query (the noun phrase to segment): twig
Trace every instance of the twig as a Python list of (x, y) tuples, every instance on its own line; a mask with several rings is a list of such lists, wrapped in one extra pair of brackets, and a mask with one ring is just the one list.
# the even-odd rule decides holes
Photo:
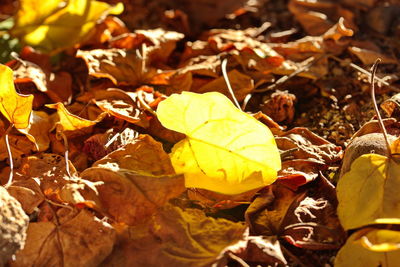
[(249, 267), (251, 266), (247, 264), (244, 260), (230, 252), (228, 254), (230, 258), (234, 260), (242, 266), (245, 267)]
[(143, 95), (143, 91), (142, 90), (138, 90), (140, 91), (137, 91), (137, 97), (140, 104), (143, 105), (144, 108), (154, 116), (157, 117), (157, 115), (155, 111), (144, 101)]
[(62, 137), (64, 143), (65, 153), (64, 151), (65, 159), (66, 171), (69, 177), (73, 177), (72, 176), (70, 172), (69, 157), (69, 147), (67, 138), (63, 132), (61, 131), (57, 133)]
[(223, 76), (226, 83), (229, 91), (233, 100), (235, 105), (236, 105), (238, 109), (242, 110), (240, 105), (237, 100), (235, 96), (229, 80), (226, 70), (227, 63), (227, 59), (224, 59), (222, 62), (221, 67)]
[[(368, 71), (357, 65), (353, 63), (348, 63), (348, 65), (354, 69), (355, 69), (366, 75), (370, 78), (371, 78), (372, 73)], [(388, 82), (378, 77), (375, 77), (375, 79), (386, 86), (392, 90), (396, 92), (400, 92), (400, 88), (398, 88), (389, 84)], [(341, 63), (345, 63), (345, 61), (335, 56), (331, 55), (329, 57)]]
[(377, 104), (375, 96), (375, 76), (378, 65), (381, 60), (382, 59), (378, 58), (372, 67), (371, 82), (371, 96), (373, 104), (374, 109), (378, 119), (378, 122), (384, 136), (385, 141), (387, 148), (387, 152), (389, 158), (390, 156), (390, 145), (388, 139), (387, 132), (382, 120)]
[(301, 63), (306, 64), (295, 71), (288, 75), (283, 76), (276, 81), (276, 82), (268, 86), (267, 88), (259, 89), (254, 90), (254, 92), (259, 93), (265, 92), (273, 89), (277, 86), (284, 83), (285, 82), (293, 77), (306, 70), (310, 68), (310, 67), (321, 59), (327, 56), (328, 55), (323, 55), (317, 58), (313, 57), (313, 56), (308, 58)]
[(9, 133), (13, 127), (13, 124), (11, 124), (6, 131), (5, 136), (5, 141), (8, 154), (8, 155), (10, 162), (10, 169), (9, 178), (5, 186), (6, 188), (10, 186), (13, 180), (13, 173), (14, 169), (13, 160), (11, 149), (9, 142)]

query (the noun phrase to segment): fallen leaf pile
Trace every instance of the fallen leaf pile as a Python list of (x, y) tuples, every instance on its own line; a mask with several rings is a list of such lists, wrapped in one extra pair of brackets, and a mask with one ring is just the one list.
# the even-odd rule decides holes
[[(400, 260), (400, 222), (399, 97), (400, 52), (398, 43), (400, 6), (397, 1), (319, 0), (237, 1), (107, 0), (7, 0), (0, 3), (0, 243), (0, 266), (329, 266), (396, 266)], [(382, 122), (388, 134), (389, 148), (375, 118), (370, 97), (371, 76), (370, 67), (378, 57), (382, 60), (376, 79), (378, 102), (387, 117)]]

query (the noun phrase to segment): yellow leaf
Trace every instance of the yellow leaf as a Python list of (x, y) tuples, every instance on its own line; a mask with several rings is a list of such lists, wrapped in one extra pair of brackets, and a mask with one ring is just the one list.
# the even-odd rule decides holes
[(63, 131), (72, 131), (81, 129), (95, 125), (97, 123), (103, 119), (106, 114), (104, 113), (100, 114), (98, 118), (97, 119), (93, 121), (81, 118), (69, 112), (62, 103), (57, 103), (55, 104), (47, 104), (46, 107), (50, 108), (57, 109), (57, 113), (59, 117), (59, 121), (62, 127), (63, 127)]
[(347, 230), (361, 227), (370, 224), (400, 224), (400, 194), (397, 192), (400, 187), (400, 166), (393, 158), (389, 158), (378, 154), (364, 154), (358, 158), (352, 163), (350, 171), (345, 174), (339, 181), (337, 187), (337, 194), (339, 203), (338, 208), (338, 215), (342, 225)]
[(1, 84), (0, 93), (0, 112), (13, 124), (15, 128), (19, 129), (23, 129), (29, 126), (30, 115), (32, 110), (32, 106), (34, 95), (21, 95), (17, 93), (14, 87), (13, 78), (13, 73), (11, 69), (4, 65), (0, 65), (0, 80)]
[(199, 94), (184, 91), (181, 95), (174, 94), (159, 104), (157, 112), (158, 118), (164, 127), (179, 132), (186, 134), (186, 138), (175, 145), (170, 155), (176, 173), (184, 173), (186, 187), (193, 187), (202, 188), (229, 195), (237, 194), (270, 184), (276, 180), (277, 172), (281, 168), (280, 156), (273, 135), (267, 127), (249, 115), (236, 108), (229, 99), (220, 93), (214, 92)]
[(374, 266), (372, 267), (385, 266), (397, 266), (400, 261), (400, 232), (396, 231), (370, 228), (366, 228), (358, 231), (351, 236), (337, 254), (335, 261), (335, 267), (346, 267), (348, 266), (355, 267)]
[(22, 39), (26, 43), (46, 51), (60, 50), (72, 47), (87, 37), (88, 34), (97, 22), (108, 14), (120, 14), (123, 10), (123, 4), (120, 3), (115, 6), (111, 6), (106, 3), (92, 0), (51, 0), (47, 1), (21, 0), (20, 3), (21, 6), (16, 15), (16, 23), (11, 32), (11, 34)]

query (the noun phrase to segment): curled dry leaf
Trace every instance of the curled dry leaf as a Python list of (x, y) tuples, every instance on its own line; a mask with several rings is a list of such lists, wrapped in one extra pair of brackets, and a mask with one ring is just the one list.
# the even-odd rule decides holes
[(46, 113), (42, 111), (32, 111), (30, 119), (30, 123), (28, 127), (24, 129), (19, 129), (19, 133), (20, 132), (26, 135), (28, 139), (32, 141), (36, 146), (37, 152), (42, 152), (48, 149), (50, 144), (49, 132), (53, 126), (50, 119), (50, 116)]
[(399, 249), (400, 243), (400, 232), (391, 230), (372, 228), (365, 228), (358, 231), (351, 235), (344, 246), (339, 251), (335, 259), (335, 266), (340, 267), (351, 266), (355, 267), (372, 266), (396, 266), (400, 260), (400, 253)]
[(15, 17), (16, 22), (14, 26), (11, 30), (11, 34), (16, 37), (20, 38), (23, 42), (48, 52), (53, 51), (57, 51), (73, 47), (86, 38), (91, 30), (99, 20), (104, 19), (107, 14), (121, 14), (124, 6), (120, 3), (115, 6), (111, 6), (103, 2), (91, 0), (86, 0), (82, 1), (78, 0), (67, 1), (63, 0), (54, 0), (39, 3), (31, 0), (22, 0), (21, 7), (18, 11)]
[(119, 246), (120, 253), (112, 256), (104, 263), (107, 267), (111, 265), (128, 266), (210, 266), (214, 263), (217, 263), (223, 256), (225, 249), (243, 239), (243, 235), (246, 229), (245, 225), (241, 223), (236, 223), (223, 219), (216, 219), (211, 217), (207, 217), (202, 211), (193, 209), (182, 210), (171, 205), (166, 205), (161, 211), (156, 214), (145, 227), (141, 226), (128, 229), (129, 233), (128, 237)]
[(2, 84), (0, 91), (0, 111), (7, 120), (9, 120), (11, 124), (13, 124), (15, 128), (20, 129), (26, 129), (29, 125), (29, 121), (32, 109), (33, 95), (21, 95), (16, 92), (14, 87), (13, 80), (13, 74), (12, 70), (8, 67), (4, 65), (0, 65), (0, 80)]
[(115, 88), (111, 88), (104, 91), (95, 91), (95, 99), (94, 101), (99, 108), (104, 111), (115, 117), (146, 128), (149, 124), (148, 121), (147, 116), (144, 111), (144, 108), (137, 98), (137, 93), (127, 92)]
[(94, 125), (100, 121), (105, 117), (106, 113), (103, 113), (99, 115), (95, 121), (87, 120), (70, 113), (65, 107), (62, 103), (58, 103), (54, 104), (47, 104), (46, 106), (50, 108), (56, 109), (59, 118), (59, 122), (61, 126), (63, 131), (75, 131), (90, 127)]
[(84, 59), (88, 67), (89, 75), (98, 78), (106, 78), (111, 80), (116, 85), (128, 85), (137, 86), (147, 82), (156, 74), (156, 70), (153, 68), (148, 66), (148, 59), (144, 57), (144, 55), (139, 56), (135, 51), (114, 48), (112, 49), (97, 49), (86, 51), (79, 49), (76, 56)]
[(301, 127), (297, 127), (285, 132), (276, 138), (276, 142), (279, 149), (284, 151), (288, 151), (295, 159), (309, 159), (309, 158), (318, 160), (327, 164), (335, 162), (340, 160), (343, 153), (340, 147), (333, 144), (321, 137), (310, 131), (309, 129)]
[(324, 178), (320, 177), (317, 180), (299, 189), (295, 192), (279, 183), (262, 190), (260, 195), (251, 203), (245, 215), (253, 235), (276, 235), (283, 238), (291, 244), (301, 248), (314, 249), (318, 250), (339, 248), (345, 239), (345, 234), (335, 213), (337, 202), (334, 187)]
[(186, 186), (206, 189), (224, 194), (239, 194), (274, 182), (276, 178), (276, 173), (280, 168), (280, 157), (272, 134), (267, 127), (249, 115), (236, 108), (230, 100), (220, 93), (214, 92), (202, 94), (184, 92), (180, 95), (174, 94), (159, 104), (157, 111), (158, 119), (167, 128), (186, 134), (187, 138), (174, 145), (170, 157), (176, 173), (184, 173)]
[(27, 241), (24, 249), (18, 252), (15, 261), (11, 262), (10, 266), (83, 266), (98, 266), (111, 252), (115, 241), (116, 235), (115, 230), (107, 223), (100, 220), (86, 210), (79, 211), (62, 208), (57, 211), (57, 220), (45, 222), (33, 222), (29, 224)]

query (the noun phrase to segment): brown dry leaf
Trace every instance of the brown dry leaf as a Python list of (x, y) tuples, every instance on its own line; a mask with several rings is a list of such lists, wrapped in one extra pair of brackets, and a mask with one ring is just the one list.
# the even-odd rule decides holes
[(172, 166), (171, 161), (167, 153), (163, 149), (162, 144), (156, 141), (149, 135), (140, 135), (129, 143), (117, 150), (109, 154), (105, 157), (95, 162), (92, 166), (95, 167), (100, 167), (107, 164), (112, 164), (117, 166), (121, 169), (131, 170), (140, 173), (155, 175), (173, 175), (175, 172)]
[(15, 181), (7, 189), (10, 194), (19, 201), (23, 209), (27, 214), (31, 214), (45, 199), (38, 182), (37, 179), (29, 179), (25, 180), (21, 180)]
[(115, 241), (116, 235), (115, 230), (108, 224), (100, 220), (86, 210), (79, 211), (63, 208), (58, 210), (56, 215), (58, 219), (53, 222), (33, 222), (29, 224), (27, 241), (24, 249), (18, 252), (15, 261), (11, 262), (10, 266), (16, 267), (17, 266), (98, 266), (111, 252)]
[(61, 126), (63, 131), (75, 131), (90, 127), (94, 125), (100, 121), (105, 117), (106, 113), (101, 114), (93, 121), (81, 118), (69, 112), (62, 103), (57, 103), (55, 104), (47, 104), (46, 107), (52, 108), (57, 110), (58, 118), (59, 116), (59, 122)]
[(236, 223), (223, 219), (217, 219), (210, 217), (206, 217), (203, 211), (192, 209), (182, 210), (171, 205), (166, 205), (162, 210), (155, 215), (147, 225), (135, 227), (128, 229), (128, 236), (120, 243), (115, 252), (102, 266), (158, 266), (162, 267), (173, 266), (210, 266), (214, 263), (218, 263), (224, 257), (225, 249), (243, 239), (246, 228), (243, 223)]
[[(64, 157), (55, 154), (43, 153), (39, 153), (35, 155), (23, 158), (19, 168), (14, 170), (14, 181), (13, 185), (19, 186), (20, 183), (24, 184), (33, 179), (35, 180), (40, 187), (41, 191), (40, 195), (44, 195), (48, 199), (54, 202), (61, 203), (68, 203), (76, 205), (86, 205), (93, 206), (92, 202), (84, 198), (80, 193), (84, 191), (95, 191), (94, 185), (88, 181), (85, 180), (78, 177), (75, 169), (71, 162), (69, 162), (69, 169), (70, 177), (67, 171)], [(30, 185), (28, 188), (33, 189)]]
[(110, 163), (97, 167), (92, 167), (85, 170), (80, 174), (82, 178), (94, 183), (101, 182), (97, 187), (98, 195), (94, 196), (90, 194), (87, 198), (96, 202), (98, 210), (118, 222), (122, 222), (129, 225), (134, 225), (143, 222), (171, 199), (178, 196), (185, 191), (184, 180), (183, 175), (164, 175), (160, 176), (144, 175), (130, 170), (119, 168), (117, 164)]
[(236, 256), (245, 262), (253, 266), (273, 266), (280, 265), (284, 266), (288, 264), (282, 252), (279, 240), (274, 236), (248, 236), (247, 230), (245, 234), (244, 240), (240, 241), (235, 244), (230, 246), (226, 249), (224, 254), (225, 258), (220, 259), (217, 266), (227, 266), (226, 262), (233, 264), (237, 262), (237, 259), (232, 258), (232, 254)]
[(99, 108), (105, 112), (109, 113), (111, 115), (137, 125), (141, 126), (145, 128), (149, 126), (148, 120), (141, 103), (137, 100), (137, 93), (126, 92), (122, 90), (114, 88), (109, 88), (111, 89), (99, 91), (95, 91), (95, 99), (94, 101)]
[(110, 45), (112, 48), (135, 49), (140, 49), (142, 45), (147, 46), (146, 50), (150, 60), (150, 63), (154, 62), (159, 64), (160, 62), (165, 63), (172, 52), (175, 48), (177, 42), (184, 38), (184, 34), (172, 31), (166, 31), (160, 28), (149, 30), (137, 30), (133, 33), (128, 33), (118, 36), (114, 38), (110, 41)]
[(7, 63), (14, 71), (15, 84), (20, 85), (31, 82), (36, 86), (37, 90), (45, 94), (54, 102), (67, 102), (70, 100), (72, 93), (72, 77), (68, 72), (62, 71), (53, 72), (50, 61), (50, 57), (46, 54), (42, 54), (30, 47), (24, 47), (20, 53), (21, 59), (11, 61)]
[(157, 118), (158, 117), (154, 117), (150, 120), (150, 124), (148, 128), (146, 129), (149, 134), (155, 137), (160, 138), (166, 141), (174, 144), (185, 138), (185, 135), (181, 133), (168, 129), (162, 126), (160, 122)]
[(278, 174), (278, 178), (282, 184), (284, 184), (293, 190), (297, 190), (301, 186), (314, 180), (318, 178), (319, 174), (319, 171), (326, 169), (327, 165), (322, 162), (316, 160), (310, 159), (295, 159), (291, 160), (286, 160), (282, 162), (282, 167)]
[(343, 151), (342, 153), (341, 147), (335, 145), (313, 133), (309, 129), (301, 127), (297, 127), (292, 129), (277, 137), (276, 138), (276, 142), (279, 149), (285, 151), (296, 159), (308, 159), (312, 158), (327, 164), (339, 161), (342, 157)]
[(252, 234), (259, 235), (277, 235), (284, 238), (290, 243), (298, 247), (310, 249), (335, 249), (341, 246), (345, 238), (345, 232), (341, 226), (336, 214), (337, 198), (336, 200), (335, 188), (324, 178), (320, 177), (316, 181), (301, 188), (296, 192), (279, 184), (276, 184), (261, 191), (261, 195), (255, 199), (246, 212), (246, 220), (250, 227)]
[(129, 128), (125, 128), (122, 132), (115, 132), (114, 129), (110, 129), (104, 133), (98, 134), (93, 135), (84, 141), (83, 152), (89, 156), (94, 160), (98, 160), (102, 158), (108, 154), (121, 147), (134, 142), (139, 134), (138, 132)]
[(351, 52), (351, 53), (359, 58), (364, 65), (372, 65), (379, 57), (381, 60), (381, 64), (397, 64), (397, 59), (394, 58), (384, 54), (379, 51), (375, 51), (364, 48), (356, 47), (357, 46), (352, 46), (347, 49)]
[(343, 8), (338, 2), (329, 0), (327, 1), (317, 0), (312, 2), (308, 1), (307, 2), (299, 0), (291, 0), (288, 5), (288, 9), (294, 14), (296, 18), (306, 31), (310, 35), (319, 35), (323, 33), (329, 29), (340, 17), (344, 17), (348, 26), (356, 31), (357, 27), (354, 21), (355, 15), (348, 9)]
[[(27, 137), (19, 135), (9, 135), (9, 142), (14, 161), (18, 162), (23, 155), (27, 155), (31, 154), (31, 152), (35, 150), (35, 145), (30, 141), (29, 141)], [(8, 158), (8, 156), (7, 147), (5, 141), (4, 136), (4, 134), (0, 140), (0, 161), (2, 161)]]
[[(252, 79), (248, 76), (243, 74), (235, 69), (227, 73), (230, 84), (232, 88), (237, 101), (241, 102), (254, 88), (254, 84)], [(215, 92), (219, 92), (225, 95), (233, 101), (231, 94), (228, 89), (225, 79), (222, 76), (216, 79), (197, 89), (192, 90), (190, 91), (198, 93)]]
[(144, 55), (138, 55), (140, 50), (132, 51), (112, 48), (114, 49), (96, 49), (88, 51), (78, 50), (76, 56), (83, 59), (86, 62), (90, 76), (97, 78), (106, 78), (111, 80), (116, 85), (128, 85), (137, 86), (147, 82), (156, 74), (156, 70), (154, 68), (147, 66), (148, 62)]

